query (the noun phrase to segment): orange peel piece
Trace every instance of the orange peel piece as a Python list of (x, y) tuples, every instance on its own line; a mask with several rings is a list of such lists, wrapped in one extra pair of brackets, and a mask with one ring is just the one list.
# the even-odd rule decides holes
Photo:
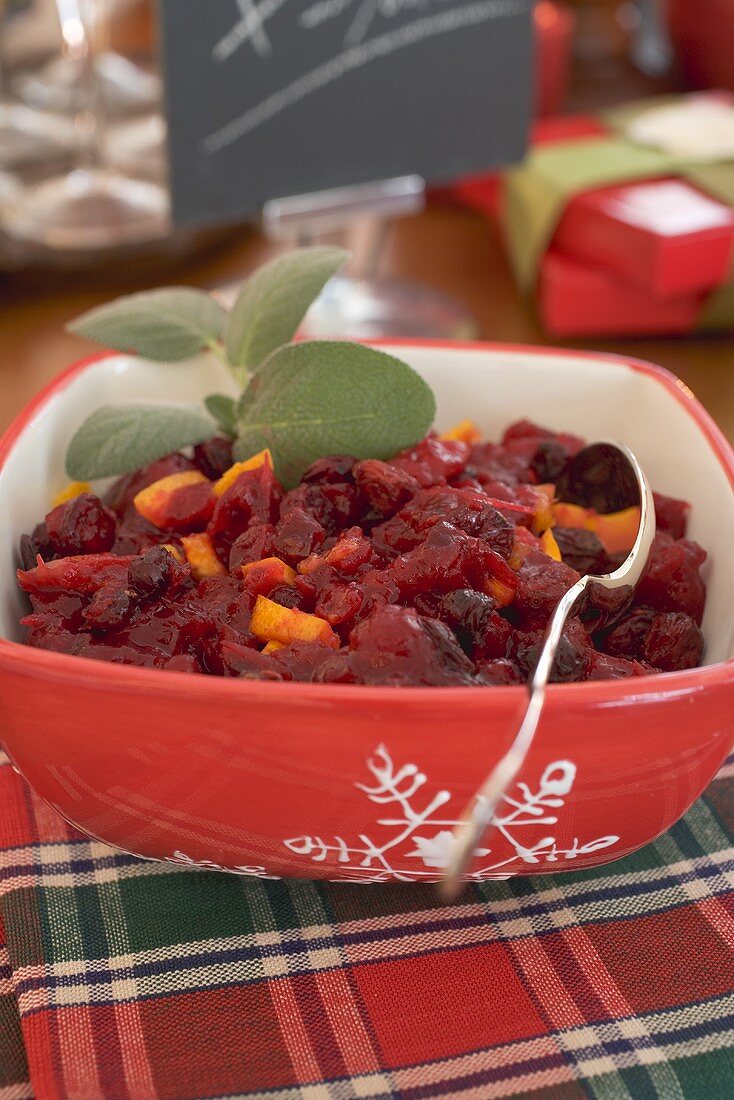
[(507, 564), (516, 572), (520, 569), (523, 563), (532, 549), (538, 548), (540, 540), (526, 527), (519, 526), (515, 528), (513, 547)]
[(533, 532), (540, 535), (554, 524), (554, 512), (555, 484), (540, 484), (533, 487), (539, 495), (538, 504), (534, 511), (532, 525)]
[(626, 509), (607, 514), (593, 513), (586, 523), (588, 529), (594, 532), (608, 554), (615, 554), (630, 550), (634, 544), (638, 532), (640, 520), (640, 506), (633, 506)]
[(495, 577), (489, 577), (484, 584), (484, 592), (492, 597), (500, 608), (507, 607), (514, 601), (516, 593), (511, 587)]
[(295, 570), (280, 558), (273, 556), (241, 565), (241, 570), (245, 583), (246, 589), (253, 594), (268, 595), (277, 585), (294, 585), (297, 574)]
[(191, 568), (195, 580), (201, 580), (211, 577), (226, 574), (225, 568), (218, 558), (210, 538), (205, 532), (182, 537), (181, 541), (186, 558)]
[(161, 546), (170, 553), (179, 564), (183, 564), (186, 560), (186, 559), (179, 548), (173, 544), (169, 543), (165, 543)]
[(273, 469), (272, 452), (267, 448), (247, 459), (236, 463), (226, 470), (214, 484), (213, 488), (214, 494), (218, 497), (222, 496), (234, 483), (242, 473), (258, 468), (267, 463)]
[(481, 438), (481, 433), (476, 423), (469, 419), (464, 419), (445, 432), (441, 433), (439, 439), (446, 441), (460, 441), (469, 444), (478, 442)]
[(80, 495), (91, 491), (91, 487), (90, 483), (81, 481), (71, 481), (53, 497), (52, 503), (54, 507), (64, 504)]
[(591, 513), (589, 509), (574, 504), (558, 501), (554, 506), (554, 526), (570, 528), (587, 528)]
[(190, 470), (171, 474), (153, 483), (142, 490), (134, 497), (133, 504), (138, 513), (150, 522), (159, 527), (166, 525), (168, 505), (173, 494), (182, 489), (209, 481), (200, 470)]
[(282, 606), (259, 594), (252, 613), (250, 624), (250, 630), (259, 640), (266, 643), (276, 641), (286, 645), (296, 640), (316, 642), (334, 648), (339, 648), (339, 639), (327, 621), (315, 615)]
[(547, 556), (558, 562), (562, 561), (562, 555), (560, 549), (550, 527), (543, 534), (540, 539), (541, 549)]

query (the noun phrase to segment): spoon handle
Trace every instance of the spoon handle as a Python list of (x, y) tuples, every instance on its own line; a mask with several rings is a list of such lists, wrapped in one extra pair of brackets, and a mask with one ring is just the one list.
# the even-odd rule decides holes
[(534, 737), (543, 707), (545, 692), (553, 667), (565, 624), (585, 592), (589, 578), (583, 576), (560, 600), (551, 619), (535, 671), (529, 686), (529, 698), (523, 719), (510, 747), (487, 777), (475, 796), (474, 802), (464, 810), (460, 825), (456, 828), (450, 857), (439, 891), (446, 901), (454, 900), (461, 888), (461, 881), (503, 795), (521, 770)]

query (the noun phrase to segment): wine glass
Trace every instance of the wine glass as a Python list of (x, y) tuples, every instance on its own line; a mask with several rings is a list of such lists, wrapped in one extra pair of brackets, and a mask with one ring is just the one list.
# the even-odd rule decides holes
[[(6, 21), (10, 16), (8, 0), (0, 0), (0, 170), (4, 176), (44, 162), (54, 161), (67, 155), (74, 145), (75, 137), (73, 123), (52, 111), (38, 110), (16, 101), (8, 95), (8, 53), (6, 39)], [(0, 201), (9, 194), (6, 187), (0, 190)]]
[[(106, 112), (110, 117), (154, 110), (160, 103), (162, 96), (162, 84), (160, 74), (140, 65), (135, 61), (110, 48), (97, 48), (94, 59)], [(12, 90), (19, 100), (32, 108), (74, 114), (83, 107), (84, 86), (80, 82), (79, 63), (63, 52), (54, 56), (41, 66), (23, 69), (16, 74), (12, 82)], [(108, 0), (108, 5), (91, 13), (94, 19), (101, 15), (105, 23), (101, 30), (103, 35), (109, 20), (109, 5), (113, 5), (116, 12), (130, 6), (130, 0)], [(67, 7), (63, 0), (54, 0), (61, 24)], [(91, 23), (88, 32), (91, 36), (96, 28)]]
[(105, 150), (108, 128), (101, 78), (96, 56), (105, 47), (110, 14), (106, 0), (56, 0), (61, 26), (62, 55), (75, 65), (79, 74), (79, 108), (73, 118), (77, 141), (74, 166), (71, 171), (23, 188), (20, 195), (0, 207), (0, 226), (9, 237), (55, 250), (81, 251), (110, 248), (162, 239), (170, 234), (169, 198), (166, 188), (156, 181), (139, 179), (117, 167), (111, 166)]

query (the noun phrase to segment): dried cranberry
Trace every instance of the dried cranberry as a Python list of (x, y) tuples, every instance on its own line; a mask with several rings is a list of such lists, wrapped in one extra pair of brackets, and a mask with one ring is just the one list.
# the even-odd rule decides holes
[(248, 679), (287, 680), (291, 678), (285, 669), (277, 665), (271, 656), (231, 641), (226, 641), (221, 644), (221, 658), (224, 675)]
[(277, 603), (283, 607), (303, 609), (304, 597), (302, 593), (296, 585), (290, 584), (277, 585), (270, 592), (267, 597), (273, 602)]
[(482, 685), (504, 686), (522, 684), (524, 680), (522, 673), (515, 663), (505, 658), (498, 658), (482, 662), (478, 669), (477, 682)]
[(635, 663), (627, 659), (602, 653), (593, 653), (591, 662), (591, 666), (588, 677), (589, 680), (602, 680), (625, 679), (637, 675)]
[(497, 613), (494, 602), (489, 596), (472, 590), (460, 589), (445, 595), (441, 601), (441, 618), (454, 628), (464, 648), (477, 660), (484, 660), (505, 657), (511, 632), (510, 624)]
[(604, 638), (602, 643), (604, 651), (613, 657), (636, 658), (642, 657), (644, 640), (655, 613), (650, 608), (637, 608), (620, 620)]
[(19, 553), (22, 565), (25, 570), (33, 569), (37, 563), (37, 558), (39, 554), (37, 547), (31, 535), (25, 533), (21, 535), (19, 543)]
[(351, 456), (340, 455), (336, 456), (330, 456), (318, 459), (309, 466), (302, 476), (302, 482), (309, 483), (340, 483), (353, 481), (353, 468), (357, 459)]
[(696, 543), (683, 539), (676, 541), (663, 532), (658, 532), (653, 543), (646, 572), (638, 586), (636, 598), (638, 603), (648, 605), (659, 611), (671, 612), (680, 611), (687, 613), (700, 625), (705, 602), (705, 587), (698, 570), (707, 555)]
[(436, 620), (424, 619), (413, 609), (388, 605), (375, 608), (371, 615), (354, 629), (350, 636), (350, 667), (358, 682), (370, 684), (392, 684), (455, 685), (472, 683), (474, 666), (461, 649), (449, 628)]
[(508, 656), (519, 668), (523, 676), (527, 678), (531, 675), (536, 666), (545, 635), (545, 629), (538, 629), (526, 630), (516, 629), (512, 631), (508, 645)]
[(201, 673), (202, 669), (198, 660), (193, 654), (177, 654), (166, 661), (162, 666), (169, 670), (196, 674)]
[(350, 663), (350, 650), (343, 648), (337, 651), (327, 650), (329, 657), (314, 669), (313, 678), (314, 682), (323, 683), (348, 683), (352, 684), (356, 682), (356, 678)]
[(31, 535), (25, 534), (21, 536), (19, 548), (22, 563), (25, 569), (31, 569), (36, 566), (38, 555), (46, 562), (54, 557), (54, 551), (49, 540), (47, 528), (45, 522), (40, 522), (33, 530)]
[(437, 592), (419, 592), (412, 599), (412, 604), (419, 612), (423, 616), (430, 618), (443, 618), (443, 620), (449, 622), (448, 616), (444, 613), (443, 602), (446, 596)]
[(292, 565), (298, 564), (316, 551), (325, 540), (325, 530), (315, 517), (301, 508), (294, 508), (276, 525), (273, 548), (276, 555)]
[(585, 445), (584, 440), (577, 436), (569, 433), (557, 433), (526, 419), (522, 419), (509, 426), (505, 431), (502, 438), (502, 445), (506, 446), (514, 441), (524, 439), (533, 439), (556, 440), (561, 443), (569, 454), (573, 456)]
[[(135, 508), (125, 512), (118, 521), (115, 541), (112, 548), (113, 553), (123, 555), (137, 555), (149, 548), (161, 544), (161, 531), (135, 510)], [(176, 536), (172, 535), (169, 541), (172, 543), (176, 542)]]
[(652, 665), (664, 671), (675, 671), (696, 667), (700, 661), (704, 642), (702, 633), (699, 627), (690, 616), (684, 613), (660, 613), (655, 615), (645, 636), (643, 646), (644, 657)]
[(353, 527), (342, 533), (325, 555), (325, 560), (329, 566), (341, 575), (354, 575), (359, 571), (370, 561), (372, 554), (372, 546), (369, 539), (365, 537), (361, 528)]
[(534, 474), (536, 479), (540, 483), (554, 483), (562, 476), (568, 461), (568, 453), (559, 441), (554, 439), (543, 439), (537, 444), (530, 461), (530, 468)]
[(360, 487), (356, 483), (348, 482), (341, 483), (326, 483), (316, 486), (324, 501), (323, 509), (325, 517), (324, 525), (334, 533), (361, 521), (370, 512), (370, 504)]
[(469, 444), (458, 440), (442, 440), (434, 436), (428, 436), (419, 443), (397, 454), (389, 464), (417, 481), (421, 487), (446, 484), (449, 479), (456, 476), (463, 471), (470, 451)]
[(335, 655), (334, 650), (314, 642), (296, 641), (276, 651), (273, 656), (276, 666), (282, 669), (287, 679), (303, 682), (311, 682), (318, 678), (320, 673), (324, 666), (330, 663)]
[(233, 463), (231, 440), (218, 436), (198, 445), (194, 449), (194, 462), (205, 476), (212, 480), (217, 480)]
[[(558, 648), (550, 678), (552, 682), (572, 682), (585, 679), (590, 669), (593, 652), (591, 642), (584, 628), (578, 619), (570, 619), (564, 629)], [(517, 663), (526, 676), (530, 677), (535, 670), (545, 638), (545, 630), (536, 629), (529, 631), (514, 631), (510, 639), (508, 655)]]
[(514, 541), (514, 526), (503, 513), (490, 504), (484, 508), (482, 517), (475, 531), (476, 536), (482, 539), (497, 553), (506, 559), (510, 558), (513, 549)]
[(187, 603), (189, 611), (199, 618), (204, 618), (215, 624), (218, 633), (222, 633), (219, 626), (224, 623), (231, 630), (248, 639), (248, 644), (254, 644), (249, 633), (250, 613), (250, 605), (243, 590), (242, 579), (234, 575), (223, 574), (207, 578), (199, 582)]
[(66, 556), (103, 553), (111, 548), (115, 540), (116, 522), (114, 514), (104, 506), (98, 497), (89, 493), (84, 493), (55, 508), (45, 517), (49, 543), (58, 556)]
[(653, 493), (655, 508), (657, 529), (665, 532), (675, 539), (681, 539), (685, 537), (690, 506), (687, 502), (655, 492)]
[(280, 512), (281, 518), (285, 518), (294, 510), (303, 510), (313, 515), (329, 533), (334, 534), (358, 521), (369, 510), (369, 504), (357, 485), (350, 481), (338, 482), (322, 481), (324, 482), (303, 483), (286, 493), (283, 499)]
[(635, 591), (632, 586), (622, 586), (610, 589), (592, 579), (587, 586), (585, 594), (585, 602), (580, 614), (587, 630), (591, 632), (609, 627), (628, 611), (634, 599)]
[(495, 490), (498, 485), (502, 485), (506, 490), (521, 483), (536, 480), (530, 468), (530, 459), (536, 447), (532, 443), (524, 449), (525, 453), (521, 454), (512, 453), (506, 449), (490, 443), (482, 443), (472, 445), (465, 472), (476, 480), (493, 496), (503, 496)]
[(354, 471), (356, 483), (365, 495), (374, 511), (383, 516), (393, 515), (409, 499), (419, 490), (419, 483), (410, 473), (376, 459), (368, 459), (355, 464)]
[(334, 627), (353, 623), (362, 606), (364, 599), (364, 594), (358, 584), (352, 582), (347, 584), (334, 583), (326, 586), (320, 592), (315, 605), (315, 613), (326, 620)]
[(83, 613), (84, 620), (93, 631), (106, 632), (119, 626), (127, 620), (134, 607), (134, 601), (131, 597), (131, 593), (126, 589), (111, 585), (103, 587), (97, 592), (88, 606)]
[(131, 561), (128, 570), (128, 584), (142, 598), (160, 595), (172, 588), (176, 588), (190, 576), (190, 569), (177, 561), (171, 553), (161, 546), (157, 546), (148, 550), (141, 556)]
[(229, 555), (229, 570), (232, 574), (240, 569), (242, 565), (251, 563), (273, 555), (275, 528), (272, 524), (257, 524), (252, 525), (235, 539), (231, 547)]
[(564, 628), (550, 678), (552, 682), (575, 682), (586, 679), (590, 670), (593, 656), (593, 647), (590, 639), (585, 629), (578, 618), (570, 618)]
[(552, 561), (544, 554), (531, 550), (525, 559), (518, 573), (519, 585), (514, 605), (517, 611), (531, 620), (541, 617), (545, 620), (551, 614), (566, 591), (573, 586), (579, 578), (578, 573), (565, 563)]
[(403, 597), (411, 597), (420, 592), (432, 591), (447, 592), (457, 588), (482, 588), (487, 578), (501, 572), (515, 583), (515, 576), (500, 556), (496, 554), (482, 541), (467, 535), (446, 522), (442, 521), (433, 526), (424, 542), (413, 550), (396, 559), (389, 567), (388, 571), (395, 581)]
[[(417, 535), (424, 535), (441, 520), (445, 520), (466, 533), (481, 538), (505, 558), (509, 557), (514, 542), (513, 525), (481, 493), (449, 487), (434, 487), (420, 491), (401, 510), (396, 519), (405, 521)], [(421, 540), (415, 539), (414, 545)]]
[(602, 544), (594, 532), (581, 528), (553, 527), (553, 534), (565, 563), (582, 575), (590, 574), (598, 574), (605, 571), (606, 561), (606, 555)]

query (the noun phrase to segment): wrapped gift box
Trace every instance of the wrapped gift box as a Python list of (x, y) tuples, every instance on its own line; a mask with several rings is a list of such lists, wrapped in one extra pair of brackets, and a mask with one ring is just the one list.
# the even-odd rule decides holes
[(505, 171), (499, 213), (513, 270), (520, 290), (538, 296), (540, 317), (553, 335), (605, 337), (719, 331), (734, 329), (734, 97), (721, 92), (640, 101), (614, 108), (595, 120), (595, 131), (582, 119), (578, 133), (563, 132), (534, 143), (524, 163)]
[(597, 266), (653, 297), (671, 299), (708, 291), (721, 284), (728, 275), (734, 242), (734, 210), (710, 197), (681, 179), (666, 179), (598, 189), (576, 196), (567, 206), (553, 238), (554, 247), (584, 264)]
[(538, 282), (537, 303), (542, 322), (547, 332), (555, 337), (571, 338), (603, 335), (621, 337), (686, 334), (694, 328), (702, 307), (702, 295), (663, 299), (641, 293), (639, 289), (622, 281), (600, 268), (582, 264), (551, 247), (543, 261)]

